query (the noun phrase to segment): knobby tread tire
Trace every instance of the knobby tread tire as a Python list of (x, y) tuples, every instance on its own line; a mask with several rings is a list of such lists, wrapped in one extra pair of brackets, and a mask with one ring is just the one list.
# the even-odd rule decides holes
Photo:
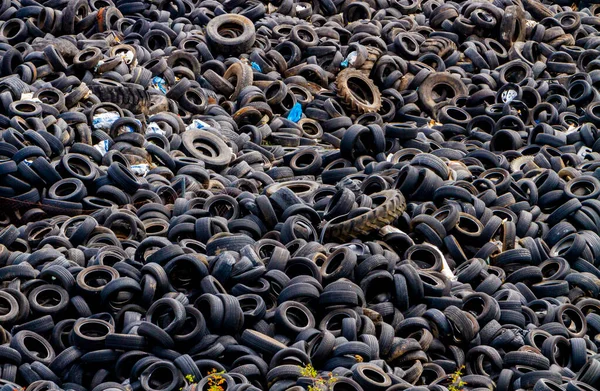
[(98, 98), (101, 102), (110, 102), (118, 105), (122, 108), (129, 110), (136, 114), (143, 113), (147, 114), (150, 104), (150, 94), (146, 91), (142, 89), (125, 87), (126, 86), (109, 86), (97, 84), (92, 84), (88, 87)]
[(402, 193), (396, 190), (386, 190), (375, 194), (372, 196), (382, 196), (386, 198), (384, 202), (375, 208), (368, 212), (342, 222), (329, 225), (325, 234), (326, 238), (334, 238), (343, 241), (355, 238), (358, 236), (365, 236), (376, 230), (390, 224), (403, 213), (406, 207), (406, 202)]
[[(381, 94), (378, 88), (362, 71), (348, 68), (340, 72), (337, 77), (336, 82), (338, 90), (338, 95), (343, 101), (348, 108), (355, 112), (362, 113), (376, 112), (380, 109), (382, 101), (381, 98)], [(372, 102), (368, 103), (358, 99), (353, 93), (352, 89), (348, 84), (349, 78), (356, 78), (368, 85), (372, 96)]]

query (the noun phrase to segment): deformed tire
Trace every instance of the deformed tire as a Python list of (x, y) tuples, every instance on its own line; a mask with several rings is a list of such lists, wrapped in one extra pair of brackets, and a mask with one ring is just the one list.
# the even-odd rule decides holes
[(325, 238), (334, 238), (342, 241), (349, 240), (358, 236), (364, 236), (389, 224), (404, 212), (406, 205), (405, 199), (401, 192), (394, 190), (385, 190), (371, 196), (376, 204), (378, 200), (382, 200), (376, 207), (364, 213), (347, 220), (335, 223), (335, 219), (326, 227)]
[(468, 94), (468, 90), (464, 83), (449, 73), (445, 72), (439, 72), (435, 73), (431, 73), (423, 82), (418, 89), (418, 96), (423, 107), (427, 109), (430, 113), (434, 114), (435, 108), (446, 100), (449, 100), (456, 96)]

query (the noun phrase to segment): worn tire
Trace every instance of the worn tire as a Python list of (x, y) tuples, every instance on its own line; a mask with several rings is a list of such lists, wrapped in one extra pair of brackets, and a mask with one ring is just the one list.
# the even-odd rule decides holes
[(360, 236), (366, 235), (389, 224), (404, 212), (406, 205), (405, 199), (401, 192), (394, 190), (386, 190), (372, 195), (373, 198), (383, 197), (386, 199), (375, 208), (368, 211), (351, 219), (336, 223), (331, 224), (326, 227), (325, 237), (334, 238), (343, 241)]
[[(220, 170), (226, 167), (230, 163), (232, 156), (231, 150), (223, 140), (216, 136), (204, 130), (188, 130), (182, 134), (183, 146), (189, 156), (197, 158), (205, 162), (206, 168), (211, 168), (216, 170)], [(208, 148), (209, 151), (214, 148), (217, 153), (215, 156), (210, 156), (197, 149), (197, 145), (201, 142), (210, 144), (212, 148)]]
[[(214, 18), (208, 23), (206, 31), (207, 40), (212, 47), (221, 53), (236, 54), (247, 52), (254, 44), (256, 37), (256, 32), (253, 22), (249, 19), (241, 15), (231, 14), (224, 14)], [(230, 38), (221, 34), (223, 25), (232, 25), (241, 26), (242, 30), (236, 37)]]
[(121, 108), (129, 110), (136, 114), (143, 113), (147, 115), (151, 99), (149, 93), (143, 89), (139, 88), (133, 88), (122, 86), (109, 86), (101, 84), (91, 84), (89, 87), (92, 92), (97, 96), (100, 101), (114, 103), (120, 106)]
[[(336, 81), (338, 91), (338, 95), (351, 110), (356, 112), (363, 113), (375, 112), (379, 111), (382, 102), (381, 98), (381, 94), (377, 86), (361, 71), (353, 69), (345, 69), (338, 74)], [(362, 90), (362, 94), (357, 93), (360, 88)]]
[(421, 105), (430, 113), (434, 113), (435, 109), (442, 101), (434, 92), (434, 88), (441, 85), (453, 90), (453, 94), (446, 94), (449, 96), (454, 96), (467, 95), (468, 91), (467, 88), (462, 81), (456, 78), (449, 73), (443, 72), (435, 72), (437, 73), (432, 73), (428, 76), (426, 78), (420, 86), (418, 90), (418, 94)]

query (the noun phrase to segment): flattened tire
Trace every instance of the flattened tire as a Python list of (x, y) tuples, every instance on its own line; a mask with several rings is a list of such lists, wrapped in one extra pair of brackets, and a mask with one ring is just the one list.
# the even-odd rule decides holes
[(344, 221), (331, 223), (326, 228), (325, 237), (330, 239), (334, 238), (342, 241), (346, 241), (359, 236), (364, 236), (389, 224), (403, 213), (406, 207), (406, 202), (402, 193), (396, 190), (387, 190), (374, 194), (371, 197), (375, 200), (383, 198), (383, 201), (377, 206), (369, 211)]

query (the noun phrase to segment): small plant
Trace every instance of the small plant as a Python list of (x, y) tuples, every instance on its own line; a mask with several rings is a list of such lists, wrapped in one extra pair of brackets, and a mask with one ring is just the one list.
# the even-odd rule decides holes
[(451, 391), (464, 391), (464, 386), (468, 384), (462, 380), (462, 370), (466, 367), (463, 365), (457, 369), (450, 377), (452, 383), (448, 386), (448, 390)]
[[(195, 379), (195, 376), (191, 374), (186, 374), (184, 377), (187, 381), (189, 384), (187, 385), (195, 384), (197, 383)], [(184, 387), (180, 387), (179, 390), (179, 391), (183, 391)]]
[(223, 384), (225, 384), (226, 380), (222, 376), (225, 372), (226, 371), (222, 371), (218, 372), (214, 367), (211, 371), (207, 372), (208, 378), (208, 387), (209, 385), (208, 391), (224, 391)]
[(317, 371), (311, 364), (307, 364), (307, 365), (301, 368), (301, 375), (313, 379), (313, 384), (308, 386), (308, 391), (322, 391), (325, 389), (329, 389), (338, 380), (331, 371), (325, 378), (319, 375)]
[(305, 377), (317, 378), (318, 374), (316, 370), (311, 364), (307, 364), (305, 367), (301, 367), (301, 375)]

